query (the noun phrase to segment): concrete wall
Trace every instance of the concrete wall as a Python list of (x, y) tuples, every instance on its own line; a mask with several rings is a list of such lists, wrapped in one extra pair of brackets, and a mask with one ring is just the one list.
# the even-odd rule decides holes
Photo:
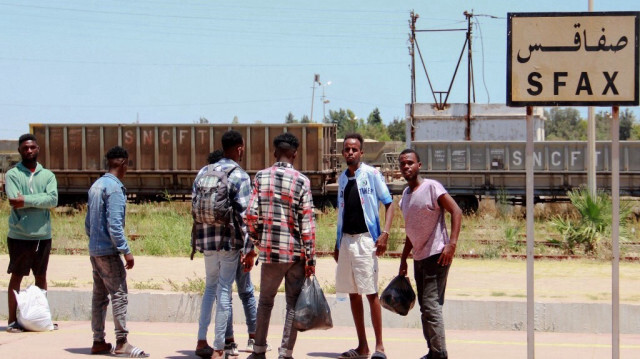
[[(526, 303), (517, 301), (495, 301), (447, 300), (444, 307), (445, 324), (448, 329), (473, 330), (526, 330)], [(590, 333), (607, 333), (611, 331), (611, 305), (603, 303), (536, 303), (535, 310), (536, 331)], [(200, 309), (201, 296), (193, 294), (169, 293), (131, 293), (129, 299), (128, 319), (132, 321), (185, 322), (197, 323)], [(61, 320), (90, 320), (91, 312), (91, 293), (87, 291), (71, 291), (50, 291), (48, 295), (54, 319)], [(421, 328), (420, 314), (417, 303), (407, 317), (403, 317), (383, 309), (383, 326), (391, 328)], [(630, 334), (640, 334), (640, 305), (623, 304), (620, 308), (621, 326), (621, 333)], [(348, 298), (338, 298), (334, 295), (327, 295), (331, 307), (334, 326), (353, 326)], [(284, 294), (278, 294), (271, 318), (272, 324), (282, 324), (285, 307)], [(244, 323), (244, 316), (240, 300), (234, 292), (234, 322)], [(0, 316), (6, 317), (7, 313), (6, 301), (8, 296), (5, 290), (0, 295)], [(365, 315), (366, 325), (371, 326), (370, 317)]]

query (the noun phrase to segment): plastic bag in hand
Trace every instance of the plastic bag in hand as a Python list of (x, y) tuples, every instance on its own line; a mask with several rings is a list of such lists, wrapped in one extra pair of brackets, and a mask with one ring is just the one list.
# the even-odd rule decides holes
[(333, 327), (330, 308), (321, 288), (315, 276), (311, 276), (306, 278), (302, 289), (295, 306), (295, 314), (293, 322), (293, 327), (301, 332), (314, 329), (319, 330), (325, 330)]
[(413, 307), (416, 299), (416, 295), (411, 286), (409, 279), (405, 276), (398, 275), (392, 280), (382, 293), (380, 298), (381, 306), (395, 313), (406, 316)]

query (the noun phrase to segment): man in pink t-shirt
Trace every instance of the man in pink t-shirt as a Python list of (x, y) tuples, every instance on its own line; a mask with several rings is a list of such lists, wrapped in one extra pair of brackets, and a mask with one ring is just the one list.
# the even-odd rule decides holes
[[(435, 180), (423, 179), (419, 174), (421, 166), (418, 154), (412, 149), (405, 149), (399, 156), (400, 169), (409, 186), (405, 190), (400, 204), (405, 221), (406, 238), (400, 264), (399, 275), (407, 275), (407, 257), (413, 249), (414, 271), (417, 288), (424, 336), (430, 352), (422, 358), (432, 359), (448, 357), (445, 340), (445, 333), (442, 309), (448, 273), (455, 251), (461, 226), (462, 212), (456, 203), (441, 184)], [(451, 235), (448, 236), (445, 219), (445, 210), (451, 214)]]

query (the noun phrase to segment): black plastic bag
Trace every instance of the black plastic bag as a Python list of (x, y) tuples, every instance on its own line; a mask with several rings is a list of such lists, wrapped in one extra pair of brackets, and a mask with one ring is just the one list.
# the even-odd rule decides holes
[(295, 306), (295, 314), (293, 322), (293, 327), (301, 332), (314, 329), (319, 330), (325, 330), (333, 327), (330, 308), (328, 303), (316, 278), (307, 277), (304, 284)]
[(380, 298), (381, 306), (393, 312), (403, 316), (406, 316), (413, 307), (416, 299), (416, 295), (411, 286), (409, 279), (405, 276), (398, 275), (392, 280), (382, 293)]

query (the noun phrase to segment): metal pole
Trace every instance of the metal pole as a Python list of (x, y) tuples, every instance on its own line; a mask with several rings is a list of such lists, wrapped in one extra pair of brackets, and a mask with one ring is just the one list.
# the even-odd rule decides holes
[(468, 76), (467, 93), (468, 97), (467, 106), (466, 124), (465, 135), (465, 140), (470, 141), (471, 121), (471, 94), (472, 72), (472, 49), (471, 45), (472, 31), (472, 24), (471, 19), (473, 14), (465, 11), (464, 14), (467, 18), (468, 24), (467, 39), (468, 61)]
[(313, 109), (314, 105), (315, 87), (315, 83), (316, 85), (315, 77), (312, 86), (312, 94), (311, 109), (310, 118), (310, 122), (313, 122)]
[(407, 137), (406, 145), (409, 147), (410, 143), (415, 140), (415, 133), (414, 120), (416, 97), (415, 69), (415, 24), (419, 16), (412, 11), (411, 14), (410, 26), (411, 30), (410, 40), (411, 46), (410, 50), (411, 58), (411, 91), (410, 120), (410, 139), (408, 135)]
[(533, 141), (534, 137), (534, 129), (533, 106), (526, 106), (526, 134), (527, 138), (526, 147), (526, 223), (527, 248), (526, 252), (527, 256), (527, 300), (527, 359), (533, 359), (535, 356), (535, 342), (534, 338), (535, 322), (534, 283), (534, 166), (533, 155), (534, 145)]
[(619, 106), (612, 106), (611, 137), (611, 180), (612, 202), (612, 285), (612, 359), (620, 359), (620, 339), (619, 335), (620, 327), (619, 294), (619, 263), (620, 259), (619, 242), (620, 205), (619, 184), (619, 169), (620, 165), (619, 150)]
[[(588, 134), (587, 151), (587, 184), (588, 190), (592, 196), (596, 195), (597, 182), (596, 171), (596, 148), (595, 144), (596, 140), (596, 127), (593, 107), (588, 107), (588, 126), (587, 130)], [(588, 11), (593, 12), (593, 0), (588, 0)]]
[(324, 123), (326, 119), (326, 107), (325, 90), (325, 85), (322, 86), (322, 94), (323, 112), (323, 116), (322, 123)]

